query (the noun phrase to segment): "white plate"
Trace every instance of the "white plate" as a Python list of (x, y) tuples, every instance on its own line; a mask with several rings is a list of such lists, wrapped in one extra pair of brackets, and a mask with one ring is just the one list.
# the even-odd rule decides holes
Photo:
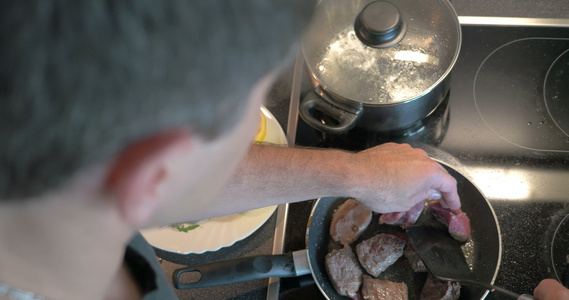
[[(247, 237), (254, 232), (266, 222), (276, 209), (277, 205), (258, 209), (222, 217), (215, 218), (199, 222), (200, 226), (187, 232), (182, 232), (169, 226), (165, 226), (143, 230), (141, 233), (150, 244), (155, 247), (163, 250), (176, 253), (187, 254), (193, 253), (198, 254), (208, 251), (216, 251), (223, 247), (231, 246), (236, 242), (241, 240)], [(265, 115), (267, 122), (266, 136), (264, 142), (280, 145), (287, 145), (286, 137), (282, 128), (276, 119), (265, 107), (261, 107), (261, 112)]]

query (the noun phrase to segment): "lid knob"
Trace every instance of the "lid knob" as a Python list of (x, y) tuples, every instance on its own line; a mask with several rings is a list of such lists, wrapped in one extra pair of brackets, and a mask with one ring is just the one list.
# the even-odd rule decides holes
[(399, 9), (392, 3), (387, 1), (374, 1), (365, 6), (356, 18), (354, 25), (356, 36), (366, 45), (377, 48), (387, 48), (396, 45), (404, 36), (406, 32), (406, 24)]

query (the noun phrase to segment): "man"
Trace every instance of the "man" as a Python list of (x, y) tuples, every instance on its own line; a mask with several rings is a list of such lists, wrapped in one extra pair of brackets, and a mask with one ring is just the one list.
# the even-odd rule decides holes
[(377, 212), (404, 211), (425, 198), (440, 199), (446, 207), (460, 207), (454, 179), (422, 151), (405, 145), (387, 144), (358, 153), (330, 150), (297, 149), (249, 145), (258, 123), (259, 107), (279, 70), (294, 51), (294, 46), (310, 17), (313, 4), (305, 0), (259, 1), (29, 1), (13, 0), (0, 3), (0, 156), (0, 299), (24, 299), (22, 295), (35, 295), (25, 299), (160, 299), (175, 298), (148, 245), (137, 232), (140, 228), (213, 217), (280, 203), (305, 200), (323, 196), (353, 196)]

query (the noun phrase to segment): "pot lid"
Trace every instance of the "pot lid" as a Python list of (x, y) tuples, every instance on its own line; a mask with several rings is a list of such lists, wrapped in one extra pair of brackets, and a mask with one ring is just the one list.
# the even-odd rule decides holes
[(456, 13), (448, 0), (321, 0), (318, 4), (311, 27), (308, 31), (302, 46), (305, 58), (314, 78), (323, 89), (336, 97), (369, 104), (383, 104), (408, 101), (426, 94), (449, 74), (458, 56), (461, 39), (460, 27)]

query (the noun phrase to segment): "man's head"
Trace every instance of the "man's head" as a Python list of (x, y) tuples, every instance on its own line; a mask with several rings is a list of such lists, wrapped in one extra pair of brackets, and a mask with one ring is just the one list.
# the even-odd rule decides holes
[(81, 170), (117, 154), (130, 144), (172, 128), (187, 126), (192, 133), (206, 139), (215, 139), (233, 127), (243, 116), (252, 87), (264, 76), (281, 64), (311, 14), (313, 4), (303, 0), (261, 1), (161, 1), (143, 0), (121, 1), (2, 1), (0, 7), (0, 109), (0, 201), (27, 198), (57, 187)]

